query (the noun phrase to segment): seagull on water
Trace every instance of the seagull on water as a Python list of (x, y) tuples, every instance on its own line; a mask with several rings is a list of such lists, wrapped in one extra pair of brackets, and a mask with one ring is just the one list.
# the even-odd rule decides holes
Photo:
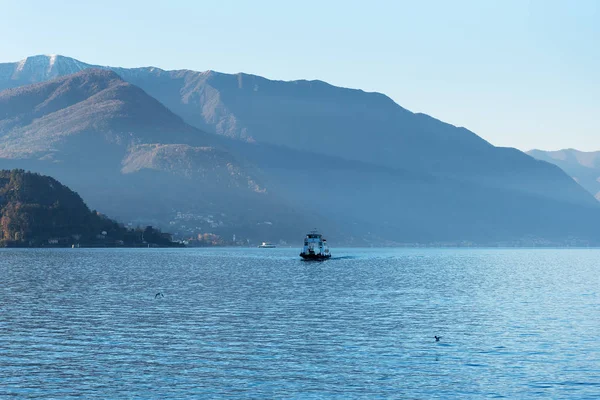
[(164, 298), (164, 295), (160, 292), (155, 295), (155, 300), (157, 297), (161, 297)]

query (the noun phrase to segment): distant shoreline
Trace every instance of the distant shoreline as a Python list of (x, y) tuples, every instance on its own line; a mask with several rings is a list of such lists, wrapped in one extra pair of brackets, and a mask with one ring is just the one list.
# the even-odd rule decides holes
[[(357, 249), (364, 250), (398, 250), (402, 249), (409, 250), (443, 250), (447, 249), (460, 250), (587, 250), (600, 250), (600, 245), (596, 246), (493, 246), (488, 246), (392, 246), (373, 247), (355, 246), (342, 246), (335, 248), (339, 250)], [(133, 245), (125, 246), (121, 245), (117, 246), (101, 245), (80, 245), (79, 247), (65, 246), (10, 246), (0, 247), (0, 250), (4, 250), (17, 249), (21, 250), (26, 249), (120, 249), (208, 249), (212, 250), (219, 249), (242, 249), (246, 250), (253, 249), (264, 251), (266, 255), (270, 251), (275, 251), (284, 249), (289, 250), (297, 249), (294, 247), (281, 247), (270, 249), (262, 249), (252, 246), (247, 247), (235, 246), (187, 246), (183, 245), (177, 246), (161, 246)], [(297, 246), (299, 250), (302, 246)]]

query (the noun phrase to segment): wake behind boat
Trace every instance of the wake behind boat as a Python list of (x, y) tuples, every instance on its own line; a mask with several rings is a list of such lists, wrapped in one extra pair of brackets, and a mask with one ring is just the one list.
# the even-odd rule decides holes
[(311, 260), (320, 261), (325, 260), (331, 258), (331, 254), (326, 241), (322, 236), (322, 235), (315, 230), (308, 233), (304, 239), (304, 245), (300, 255), (304, 260)]

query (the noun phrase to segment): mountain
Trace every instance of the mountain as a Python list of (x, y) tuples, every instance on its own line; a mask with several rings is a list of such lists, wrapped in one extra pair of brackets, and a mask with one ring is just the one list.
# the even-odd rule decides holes
[[(166, 71), (155, 68), (126, 69), (113, 68), (124, 79), (141, 87), (191, 124), (206, 131), (246, 141), (270, 144), (303, 151), (365, 162), (382, 166), (468, 181), (490, 187), (511, 189), (580, 204), (592, 204), (593, 200), (557, 168), (537, 161), (515, 149), (495, 147), (468, 130), (450, 125), (423, 114), (413, 113), (399, 106), (385, 95), (337, 87), (318, 81), (272, 81), (261, 77), (244, 74), (231, 75), (214, 72)], [(555, 190), (557, 185), (561, 187), (560, 191)]]
[(68, 57), (56, 56), (34, 56), (15, 63), (0, 64), (0, 89), (19, 86), (26, 82), (38, 82), (85, 68), (103, 68), (112, 70), (125, 80), (141, 88), (191, 125), (207, 132), (245, 141), (281, 146), (287, 148), (365, 162), (382, 166), (466, 181), (492, 188), (503, 188), (583, 205), (592, 205), (595, 201), (558, 168), (538, 161), (515, 149), (495, 147), (467, 129), (453, 126), (426, 115), (408, 111), (383, 94), (336, 87), (320, 81), (274, 81), (248, 74), (225, 74), (212, 71), (199, 72), (187, 70), (167, 71), (155, 67), (131, 68), (93, 66)]
[(3, 138), (0, 148), (0, 156), (6, 158), (25, 157), (52, 157), (58, 151), (67, 152), (72, 141), (81, 140), (95, 142), (94, 155), (105, 157), (99, 150), (112, 146), (118, 146), (125, 150), (130, 143), (151, 143), (159, 140), (169, 143), (176, 143), (193, 140), (203, 144), (211, 143), (212, 136), (194, 130), (157, 101), (135, 86), (125, 82), (112, 71), (90, 69), (45, 83), (7, 90), (0, 92), (0, 132)]
[[(600, 205), (559, 168), (513, 149), (496, 148), (467, 130), (403, 109), (384, 95), (334, 87), (321, 82), (277, 82), (258, 77), (187, 71), (165, 71), (155, 68), (97, 68), (66, 57), (57, 57), (50, 68), (42, 61), (0, 64), (0, 83), (9, 88), (0, 93), (0, 167), (29, 169), (55, 176), (84, 195), (92, 206), (122, 220), (172, 227), (175, 232), (220, 234), (257, 240), (299, 240), (307, 229), (317, 226), (344, 244), (471, 243), (483, 244), (597, 243)], [(50, 80), (53, 74), (81, 67), (82, 71)], [(19, 86), (37, 79), (42, 83)]]
[[(17, 246), (21, 247), (76, 244), (101, 246), (112, 245), (142, 245), (141, 233), (124, 227), (96, 212), (91, 212), (79, 195), (53, 178), (19, 170), (0, 170), (0, 246)], [(149, 227), (144, 232), (144, 240), (155, 245), (169, 246), (173, 244), (168, 237)]]
[[(183, 172), (186, 164), (193, 169), (197, 178), (216, 179), (221, 187), (225, 184), (229, 187), (245, 187), (254, 186), (256, 192), (262, 191), (251, 177), (244, 173), (230, 154), (219, 148), (219, 139), (189, 126), (160, 103), (139, 88), (124, 81), (112, 71), (90, 69), (44, 83), (7, 90), (0, 92), (0, 159), (35, 159), (61, 162), (76, 161), (79, 166), (83, 163), (99, 167), (112, 163), (122, 163), (122, 173), (131, 173), (146, 169)], [(177, 164), (176, 168), (160, 161), (165, 159)]]
[(556, 165), (562, 169), (578, 183), (593, 195), (596, 199), (600, 200), (600, 152), (584, 152), (573, 149), (563, 149), (565, 150), (553, 151), (531, 150), (526, 153), (539, 160), (545, 161)]

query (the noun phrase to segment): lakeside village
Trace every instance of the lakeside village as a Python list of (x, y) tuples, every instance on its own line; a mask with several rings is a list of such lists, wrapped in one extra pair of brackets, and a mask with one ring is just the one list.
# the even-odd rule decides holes
[[(262, 242), (240, 236), (235, 234), (235, 226), (227, 221), (227, 215), (223, 213), (213, 214), (196, 214), (192, 213), (176, 212), (173, 219), (169, 223), (169, 229), (172, 233), (173, 240), (177, 241), (189, 247), (255, 247)], [(289, 244), (283, 240), (279, 240), (275, 243), (281, 247), (285, 247)], [(274, 224), (270, 221), (263, 221), (256, 225), (272, 226)]]
[[(166, 238), (181, 245), (189, 247), (255, 247), (262, 242), (243, 237), (235, 234), (235, 225), (227, 220), (227, 215), (223, 213), (211, 214), (197, 214), (186, 212), (175, 211), (172, 217), (168, 224), (167, 230), (171, 233), (160, 233)], [(135, 229), (139, 231), (140, 228), (132, 228), (135, 226), (142, 226), (144, 221), (132, 221), (126, 224), (131, 229)], [(275, 242), (279, 247), (284, 247), (289, 246), (287, 242), (283, 240), (279, 240)], [(272, 226), (274, 222), (268, 221), (263, 221), (256, 225)], [(152, 221), (157, 225), (165, 225), (157, 221)], [(146, 228), (154, 229), (151, 225)]]

